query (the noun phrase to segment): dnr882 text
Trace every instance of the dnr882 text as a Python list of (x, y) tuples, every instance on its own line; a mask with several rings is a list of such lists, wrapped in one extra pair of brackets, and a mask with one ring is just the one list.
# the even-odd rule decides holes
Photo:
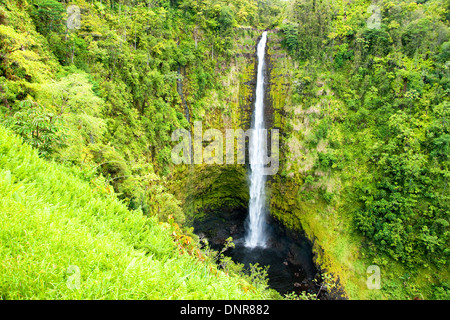
[(249, 315), (269, 315), (269, 306), (267, 305), (248, 305), (242, 304), (244, 305), (225, 305), (225, 309), (224, 312), (225, 314), (242, 315), (246, 314)]

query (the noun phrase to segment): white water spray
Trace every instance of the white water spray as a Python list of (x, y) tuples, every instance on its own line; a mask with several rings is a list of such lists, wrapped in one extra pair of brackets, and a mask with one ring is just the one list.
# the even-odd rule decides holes
[(250, 191), (249, 214), (249, 220), (248, 229), (245, 241), (245, 245), (250, 248), (266, 246), (265, 218), (266, 214), (266, 207), (265, 186), (266, 178), (264, 172), (264, 158), (266, 155), (266, 136), (267, 130), (264, 130), (264, 67), (265, 49), (267, 38), (267, 32), (264, 31), (257, 48), (258, 67), (257, 70), (256, 95), (254, 114), (253, 133), (249, 142), (249, 148), (250, 166), (251, 170), (250, 175)]

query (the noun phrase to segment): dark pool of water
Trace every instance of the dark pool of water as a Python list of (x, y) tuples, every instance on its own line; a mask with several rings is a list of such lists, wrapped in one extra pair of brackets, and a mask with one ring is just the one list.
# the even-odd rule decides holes
[(319, 280), (320, 276), (313, 262), (312, 244), (305, 237), (298, 233), (290, 233), (282, 226), (271, 218), (267, 219), (268, 231), (268, 239), (266, 247), (248, 248), (244, 244), (246, 213), (226, 212), (210, 215), (200, 223), (194, 223), (194, 232), (199, 235), (208, 239), (211, 246), (214, 250), (221, 250), (227, 238), (231, 236), (236, 248), (230, 248), (224, 252), (226, 255), (231, 257), (233, 261), (241, 263), (248, 267), (249, 265), (258, 263), (261, 266), (269, 266), (268, 271), (268, 285), (282, 294), (294, 292), (299, 293), (303, 291), (314, 293), (318, 292), (320, 284), (313, 279)]
[(316, 271), (313, 265), (309, 262), (307, 256), (303, 263), (299, 261), (292, 261), (289, 257), (289, 251), (287, 247), (283, 248), (276, 247), (256, 248), (248, 248), (244, 246), (243, 241), (239, 240), (235, 241), (235, 248), (230, 250), (225, 254), (231, 257), (234, 261), (242, 263), (246, 266), (257, 263), (261, 266), (269, 266), (268, 271), (269, 286), (274, 289), (283, 294), (293, 292), (313, 290), (314, 286), (311, 282), (316, 275)]

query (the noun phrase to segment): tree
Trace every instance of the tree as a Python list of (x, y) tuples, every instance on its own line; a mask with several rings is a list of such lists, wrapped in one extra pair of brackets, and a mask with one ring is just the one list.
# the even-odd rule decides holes
[(35, 102), (29, 100), (25, 100), (20, 103), (21, 108), (23, 111), (16, 112), (12, 117), (6, 118), (3, 124), (11, 129), (23, 138), (25, 142), (36, 148), (41, 156), (47, 158), (57, 151), (56, 150), (65, 146), (65, 136), (61, 118), (57, 115), (53, 113), (44, 111), (44, 108)]
[(35, 23), (37, 31), (46, 36), (49, 32), (58, 32), (62, 33), (64, 29), (62, 21), (65, 10), (63, 5), (59, 2), (54, 0), (37, 0), (34, 4), (34, 8), (32, 9), (31, 16)]

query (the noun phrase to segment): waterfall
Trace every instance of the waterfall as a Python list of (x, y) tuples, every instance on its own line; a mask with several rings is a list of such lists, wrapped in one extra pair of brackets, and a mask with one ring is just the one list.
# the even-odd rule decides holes
[(256, 90), (256, 98), (253, 119), (252, 134), (249, 143), (250, 173), (249, 177), (250, 183), (249, 217), (247, 234), (245, 240), (245, 246), (252, 248), (260, 246), (265, 247), (266, 241), (265, 223), (266, 209), (265, 185), (266, 179), (264, 172), (264, 159), (266, 155), (266, 139), (265, 134), (268, 130), (264, 130), (264, 67), (265, 49), (267, 38), (267, 33), (265, 30), (257, 47), (257, 56), (258, 60)]

